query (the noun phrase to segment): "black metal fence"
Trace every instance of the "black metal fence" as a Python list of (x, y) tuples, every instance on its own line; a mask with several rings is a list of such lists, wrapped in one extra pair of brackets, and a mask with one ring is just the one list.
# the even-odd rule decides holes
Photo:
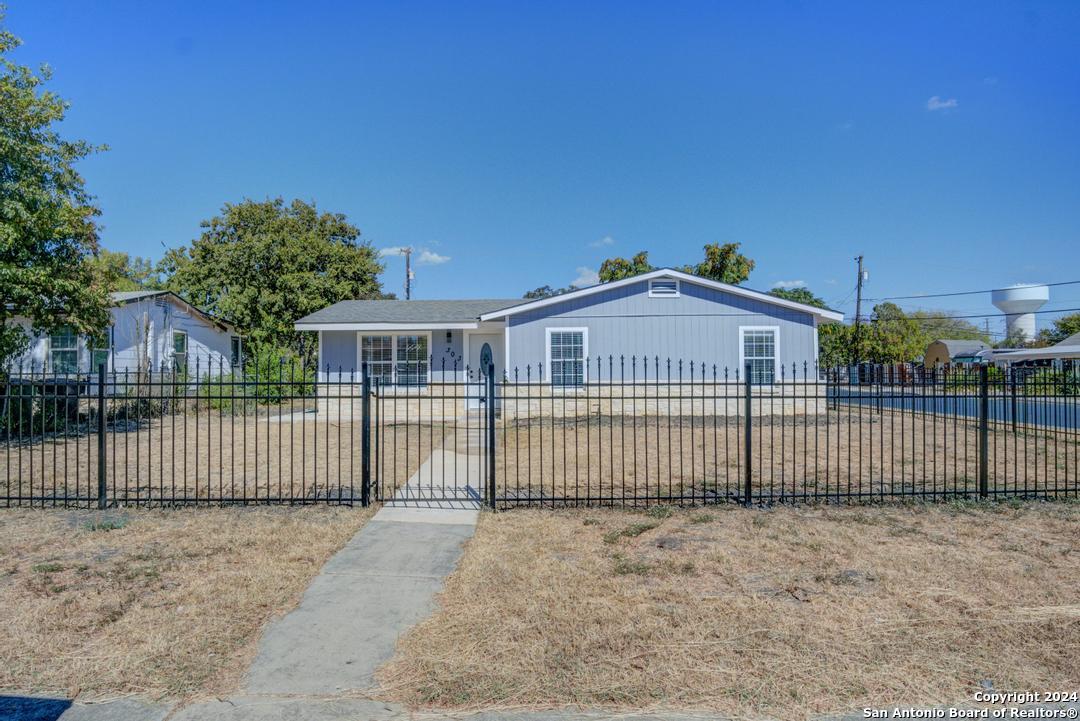
[(7, 374), (0, 388), (0, 503), (4, 505), (96, 506), (261, 503), (386, 503), (505, 507), (522, 506), (691, 504), (974, 497), (1076, 497), (1080, 490), (1080, 371), (1049, 368), (954, 367), (928, 370), (909, 365), (821, 370), (810, 366), (746, 370), (693, 362), (608, 357), (585, 360), (576, 372), (558, 374), (574, 384), (554, 385), (544, 367), (517, 369), (501, 375), (426, 363), (405, 375), (415, 382), (396, 386), (360, 371), (321, 372), (295, 365), (183, 376), (167, 373)]

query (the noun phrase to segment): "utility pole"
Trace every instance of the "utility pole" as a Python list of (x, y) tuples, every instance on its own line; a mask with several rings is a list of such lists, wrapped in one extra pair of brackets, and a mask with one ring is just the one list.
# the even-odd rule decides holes
[(411, 286), (413, 275), (411, 268), (411, 255), (414, 250), (410, 247), (406, 247), (403, 251), (405, 258), (405, 296), (406, 300), (411, 300)]
[(854, 323), (853, 346), (852, 353), (855, 365), (858, 366), (861, 360), (860, 354), (861, 348), (860, 339), (862, 291), (865, 274), (863, 268), (863, 256), (861, 255), (855, 257), (857, 264), (856, 314)]

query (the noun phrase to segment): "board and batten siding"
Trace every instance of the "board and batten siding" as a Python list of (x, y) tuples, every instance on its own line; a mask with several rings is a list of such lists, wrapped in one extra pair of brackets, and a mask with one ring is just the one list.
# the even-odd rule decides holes
[[(720, 376), (726, 367), (732, 376), (741, 363), (740, 327), (778, 327), (777, 350), (779, 363), (786, 365), (788, 374), (794, 363), (801, 377), (804, 361), (812, 371), (818, 347), (815, 317), (810, 313), (791, 309), (682, 281), (678, 297), (649, 297), (647, 280), (509, 316), (509, 373), (512, 380), (515, 367), (523, 380), (526, 366), (531, 366), (534, 380), (540, 363), (545, 365), (543, 380), (548, 380), (547, 338), (549, 328), (588, 328), (587, 351), (591, 360), (589, 379), (608, 380), (608, 356), (613, 356), (613, 379), (620, 379), (619, 358), (625, 357), (625, 378), (631, 378), (631, 357), (638, 357), (637, 379), (644, 377), (640, 359), (649, 358), (648, 378), (655, 377), (655, 358), (660, 358), (660, 379), (666, 379), (666, 360), (672, 359), (672, 377), (677, 377), (677, 360), (684, 360), (684, 378), (689, 378), (689, 363), (693, 360), (698, 378), (703, 361), (710, 375), (714, 363)], [(596, 375), (597, 357), (601, 358), (599, 379)]]

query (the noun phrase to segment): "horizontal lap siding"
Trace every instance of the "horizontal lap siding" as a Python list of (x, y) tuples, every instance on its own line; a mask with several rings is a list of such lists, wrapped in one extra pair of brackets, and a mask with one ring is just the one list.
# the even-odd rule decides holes
[[(344, 375), (343, 380), (351, 379), (350, 372), (355, 370), (357, 379), (361, 370), (361, 365), (357, 356), (358, 336), (362, 334), (379, 335), (379, 332), (361, 332), (351, 331), (323, 331), (321, 335), (321, 379), (337, 381), (339, 368)], [(446, 329), (431, 331), (431, 339), (429, 348), (431, 380), (435, 381), (452, 380), (455, 367), (460, 372), (464, 365), (463, 352), (463, 339), (461, 330), (451, 330), (449, 342)], [(415, 331), (385, 331), (385, 335), (396, 335), (415, 334)], [(328, 366), (330, 371), (329, 377), (325, 372)]]
[(592, 360), (590, 376), (595, 378), (597, 356), (601, 357), (601, 379), (608, 378), (608, 357), (613, 355), (614, 377), (619, 378), (619, 357), (625, 356), (626, 378), (631, 376), (631, 356), (638, 356), (638, 378), (643, 377), (640, 358), (649, 358), (648, 378), (654, 377), (656, 359), (660, 358), (661, 378), (666, 377), (666, 360), (673, 360), (672, 376), (677, 377), (676, 360), (684, 360), (684, 377), (689, 377), (689, 362), (694, 361), (696, 374), (700, 374), (700, 364), (704, 361), (709, 375), (715, 363), (719, 375), (726, 366), (732, 374), (740, 363), (739, 326), (779, 326), (778, 348), (779, 360), (789, 369), (796, 363), (801, 377), (803, 363), (814, 364), (816, 330), (812, 314), (786, 308), (683, 282), (679, 298), (649, 298), (647, 282), (643, 281), (589, 296), (576, 298), (510, 317), (511, 378), (516, 367), (522, 379), (527, 365), (532, 367), (535, 379), (538, 363), (546, 363), (546, 337), (548, 328), (588, 327), (588, 354)]

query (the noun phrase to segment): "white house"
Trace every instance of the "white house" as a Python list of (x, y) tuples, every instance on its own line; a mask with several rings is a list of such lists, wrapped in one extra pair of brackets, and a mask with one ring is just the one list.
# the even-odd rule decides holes
[(242, 338), (233, 325), (193, 306), (171, 291), (126, 291), (111, 293), (110, 325), (99, 339), (78, 335), (69, 328), (62, 328), (52, 333), (36, 333), (26, 319), (15, 319), (33, 339), (29, 349), (11, 364), (14, 372), (44, 372), (50, 374), (88, 373), (104, 363), (108, 372), (163, 371), (185, 370), (192, 373), (215, 375), (228, 373), (242, 365)]

